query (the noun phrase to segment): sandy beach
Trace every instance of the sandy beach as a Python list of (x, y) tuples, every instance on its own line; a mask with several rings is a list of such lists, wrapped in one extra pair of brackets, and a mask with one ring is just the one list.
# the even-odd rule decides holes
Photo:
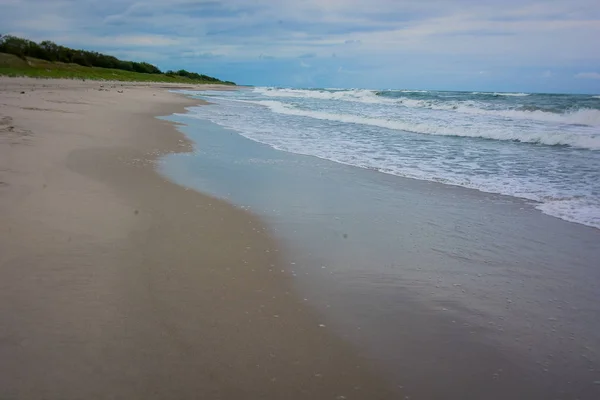
[(383, 399), (394, 397), (367, 360), (333, 333), (293, 290), (287, 276), (281, 272), (278, 247), (260, 219), (226, 203), (171, 183), (155, 172), (155, 161), (163, 154), (192, 151), (191, 143), (168, 122), (154, 117), (168, 115), (200, 102), (167, 91), (178, 86), (1, 78), (0, 83), (0, 399)]

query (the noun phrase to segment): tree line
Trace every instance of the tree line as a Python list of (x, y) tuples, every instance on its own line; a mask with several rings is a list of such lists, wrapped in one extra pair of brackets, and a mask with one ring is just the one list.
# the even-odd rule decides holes
[(0, 52), (12, 54), (24, 59), (30, 57), (44, 60), (52, 62), (73, 63), (83, 66), (92, 67), (109, 68), (134, 72), (150, 74), (164, 74), (168, 76), (177, 76), (186, 77), (193, 80), (199, 80), (214, 83), (222, 83), (233, 84), (233, 82), (225, 81), (225, 82), (213, 77), (184, 70), (162, 72), (158, 67), (146, 62), (142, 62), (124, 61), (112, 56), (93, 51), (79, 50), (59, 45), (51, 41), (43, 41), (39, 43), (30, 40), (9, 35), (0, 35)]

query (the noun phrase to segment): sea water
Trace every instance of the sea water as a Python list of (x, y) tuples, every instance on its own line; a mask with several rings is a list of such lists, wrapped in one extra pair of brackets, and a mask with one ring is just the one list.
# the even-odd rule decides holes
[(285, 151), (314, 156), (341, 163), (405, 177), (454, 185), (531, 200), (540, 211), (565, 220), (600, 228), (600, 96), (583, 95), (520, 93), (454, 92), (415, 90), (368, 90), (256, 88), (239, 91), (203, 92), (204, 96), (222, 107), (201, 107), (193, 109), (192, 114), (232, 129), (249, 138)]
[[(567, 145), (414, 133), (373, 126), (370, 134), (367, 125), (277, 113), (263, 103), (270, 92), (302, 97), (306, 91), (284, 89), (247, 89), (237, 93), (187, 92), (214, 104), (190, 108), (187, 113), (171, 117), (195, 143), (195, 153), (168, 156), (160, 170), (177, 182), (227, 200), (262, 216), (277, 239), (284, 256), (281, 273), (293, 278), (300, 296), (320, 313), (326, 326), (354, 344), (385, 371), (405, 396), (413, 398), (484, 399), (526, 398), (531, 399), (564, 398), (596, 399), (600, 394), (600, 318), (600, 230), (589, 224), (572, 223), (535, 209), (547, 204), (556, 205), (556, 200), (499, 194), (512, 184), (521, 184), (531, 192), (549, 191), (549, 185), (535, 184), (533, 177), (564, 173), (563, 181), (555, 177), (556, 188), (571, 194), (577, 180), (583, 190), (585, 179), (559, 165), (555, 172), (550, 169), (558, 156), (585, 171), (584, 156), (595, 162), (596, 150)], [(371, 91), (309, 90), (317, 95), (364, 96), (374, 100), (332, 100), (352, 104), (357, 115), (368, 101), (380, 101), (381, 94)], [(501, 188), (493, 191), (448, 182), (449, 176), (458, 176), (461, 171)], [(391, 165), (402, 166), (401, 157), (418, 159), (413, 166), (423, 177), (385, 170)], [(482, 174), (483, 156), (496, 157), (498, 174)], [(491, 104), (497, 98), (523, 99), (534, 96), (487, 94)], [(591, 125), (571, 127), (594, 139)], [(588, 189), (594, 188), (596, 169), (588, 168)], [(414, 151), (408, 152), (399, 144), (404, 134)], [(503, 174), (512, 178), (503, 185), (493, 179)], [(324, 153), (343, 154), (349, 158), (341, 161)], [(592, 195), (574, 198), (575, 202), (594, 200)], [(455, 146), (456, 158), (449, 157), (450, 146)], [(593, 207), (580, 215), (595, 216)], [(297, 97), (282, 97), (281, 104)], [(438, 173), (446, 179), (431, 178)]]

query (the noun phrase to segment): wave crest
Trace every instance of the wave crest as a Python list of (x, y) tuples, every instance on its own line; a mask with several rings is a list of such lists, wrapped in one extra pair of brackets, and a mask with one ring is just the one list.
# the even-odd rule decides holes
[(377, 92), (373, 90), (362, 89), (346, 90), (316, 90), (276, 88), (255, 88), (253, 92), (269, 97), (294, 98), (308, 98), (324, 100), (336, 100), (358, 102), (378, 104), (381, 103), (389, 103), (394, 101), (392, 100), (382, 99), (377, 96)]
[[(517, 105), (512, 108), (499, 108), (484, 102), (472, 100), (446, 100), (433, 97), (427, 99), (407, 97), (412, 93), (421, 94), (431, 92), (414, 90), (384, 91), (378, 91), (363, 89), (341, 90), (317, 90), (295, 89), (261, 88), (254, 88), (255, 92), (267, 97), (308, 99), (356, 102), (368, 104), (379, 104), (391, 106), (399, 106), (413, 108), (421, 108), (442, 111), (447, 111), (478, 115), (487, 115), (493, 117), (536, 121), (550, 123), (595, 126), (600, 126), (600, 110), (593, 108), (582, 108), (570, 110), (552, 109), (543, 109), (536, 106), (526, 105)], [(476, 94), (481, 94), (498, 96), (521, 97), (530, 96), (525, 93), (486, 93), (472, 92)], [(406, 96), (396, 97), (385, 97), (386, 93), (406, 93)]]
[(526, 93), (509, 93), (499, 92), (495, 92), (491, 95), (497, 96), (501, 96), (516, 97), (523, 97), (530, 96), (530, 94)]
[(514, 119), (521, 119), (564, 124), (568, 124), (592, 126), (600, 126), (600, 109), (584, 108), (560, 112), (560, 110), (552, 111), (543, 110), (538, 107), (521, 107), (518, 109), (489, 109), (473, 101), (464, 101), (440, 102), (433, 100), (418, 100), (407, 98), (399, 98), (398, 103), (406, 107), (425, 108), (436, 110), (453, 111), (470, 114), (485, 115)]
[(459, 127), (443, 126), (425, 122), (419, 123), (404, 121), (379, 118), (373, 118), (354, 115), (305, 110), (277, 101), (269, 100), (250, 102), (268, 107), (271, 111), (282, 114), (299, 116), (331, 121), (375, 126), (388, 129), (431, 135), (480, 138), (507, 141), (516, 141), (526, 143), (535, 143), (549, 145), (564, 145), (593, 150), (600, 150), (600, 134), (586, 134), (560, 131), (546, 132), (530, 132), (499, 130), (493, 130), (488, 127), (472, 127), (468, 129), (463, 126)]

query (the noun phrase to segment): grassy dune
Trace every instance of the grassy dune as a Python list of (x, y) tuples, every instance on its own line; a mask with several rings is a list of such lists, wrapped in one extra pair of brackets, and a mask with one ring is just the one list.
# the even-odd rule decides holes
[(4, 53), (0, 53), (0, 76), (45, 78), (56, 78), (79, 79), (124, 81), (147, 82), (164, 82), (197, 84), (210, 83), (214, 82), (199, 80), (195, 80), (180, 76), (171, 76), (160, 74), (148, 74), (107, 68), (89, 67), (69, 63), (53, 62), (27, 57), (23, 59), (11, 54)]

